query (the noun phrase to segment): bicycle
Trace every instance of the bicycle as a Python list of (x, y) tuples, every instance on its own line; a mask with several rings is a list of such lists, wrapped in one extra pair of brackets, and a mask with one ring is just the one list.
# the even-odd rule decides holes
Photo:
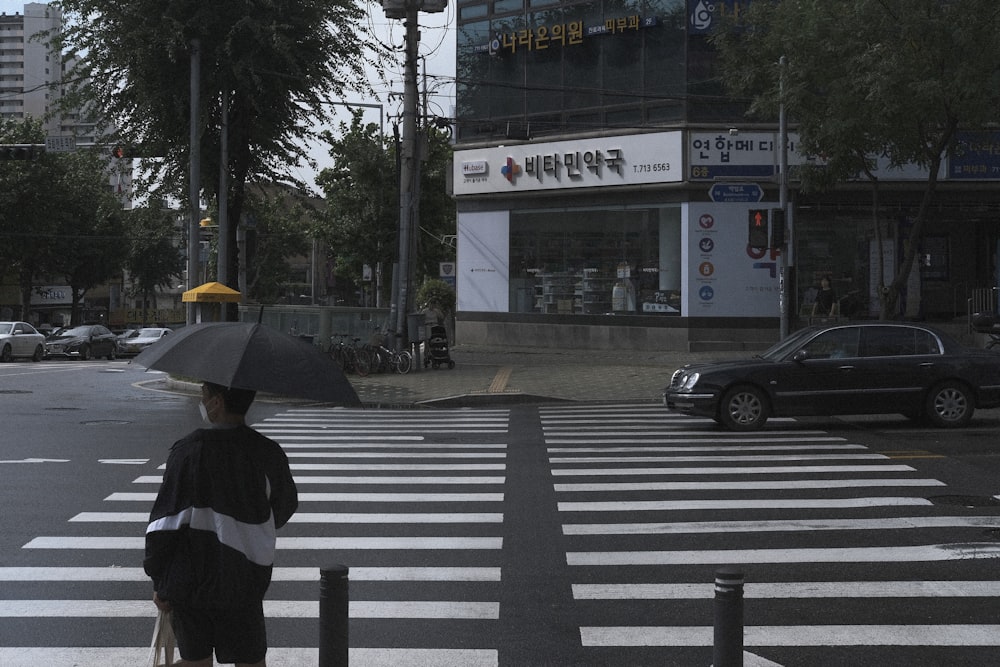
[[(361, 339), (356, 337), (352, 337), (353, 345), (345, 344), (344, 339), (350, 337), (349, 334), (334, 334), (331, 338), (330, 356), (345, 372), (354, 373), (361, 377), (369, 375), (371, 368), (371, 359), (368, 353), (357, 344)], [(334, 342), (334, 338), (340, 339)]]
[(371, 346), (372, 352), (372, 369), (378, 372), (392, 371), (401, 374), (406, 374), (411, 370), (413, 357), (408, 350), (393, 351), (384, 344), (385, 337), (394, 333), (388, 330), (383, 334), (376, 331), (377, 342)]

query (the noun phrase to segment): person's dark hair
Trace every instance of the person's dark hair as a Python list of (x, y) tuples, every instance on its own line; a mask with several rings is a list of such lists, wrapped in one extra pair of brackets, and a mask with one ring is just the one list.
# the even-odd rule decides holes
[(222, 394), (226, 411), (235, 414), (242, 415), (246, 414), (255, 398), (256, 392), (255, 390), (236, 388), (232, 388), (209, 382), (202, 383), (208, 391), (213, 395)]

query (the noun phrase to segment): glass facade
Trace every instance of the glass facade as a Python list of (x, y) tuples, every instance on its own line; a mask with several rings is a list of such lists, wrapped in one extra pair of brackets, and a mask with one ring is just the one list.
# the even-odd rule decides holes
[(681, 251), (680, 206), (658, 207), (615, 207), (525, 211), (512, 211), (510, 215), (510, 311), (561, 314), (659, 313), (678, 314), (680, 307), (680, 267)]
[(459, 142), (495, 137), (524, 138), (608, 128), (635, 129), (684, 121), (687, 90), (687, 65), (686, 4), (683, 0), (591, 0), (583, 2), (553, 2), (549, 0), (494, 0), (459, 2), (457, 57)]

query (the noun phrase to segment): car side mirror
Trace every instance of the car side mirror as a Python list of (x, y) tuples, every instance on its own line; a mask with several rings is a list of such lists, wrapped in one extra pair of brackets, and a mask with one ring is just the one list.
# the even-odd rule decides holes
[(808, 351), (802, 348), (793, 355), (792, 360), (796, 362), (802, 362), (810, 358), (810, 355)]

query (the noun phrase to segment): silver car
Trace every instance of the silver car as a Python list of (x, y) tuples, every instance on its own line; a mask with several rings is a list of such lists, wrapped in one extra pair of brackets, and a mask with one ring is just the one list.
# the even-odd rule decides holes
[(8, 362), (17, 357), (29, 358), (33, 361), (39, 361), (43, 358), (45, 351), (44, 336), (31, 325), (25, 322), (15, 321), (0, 322), (0, 362)]

